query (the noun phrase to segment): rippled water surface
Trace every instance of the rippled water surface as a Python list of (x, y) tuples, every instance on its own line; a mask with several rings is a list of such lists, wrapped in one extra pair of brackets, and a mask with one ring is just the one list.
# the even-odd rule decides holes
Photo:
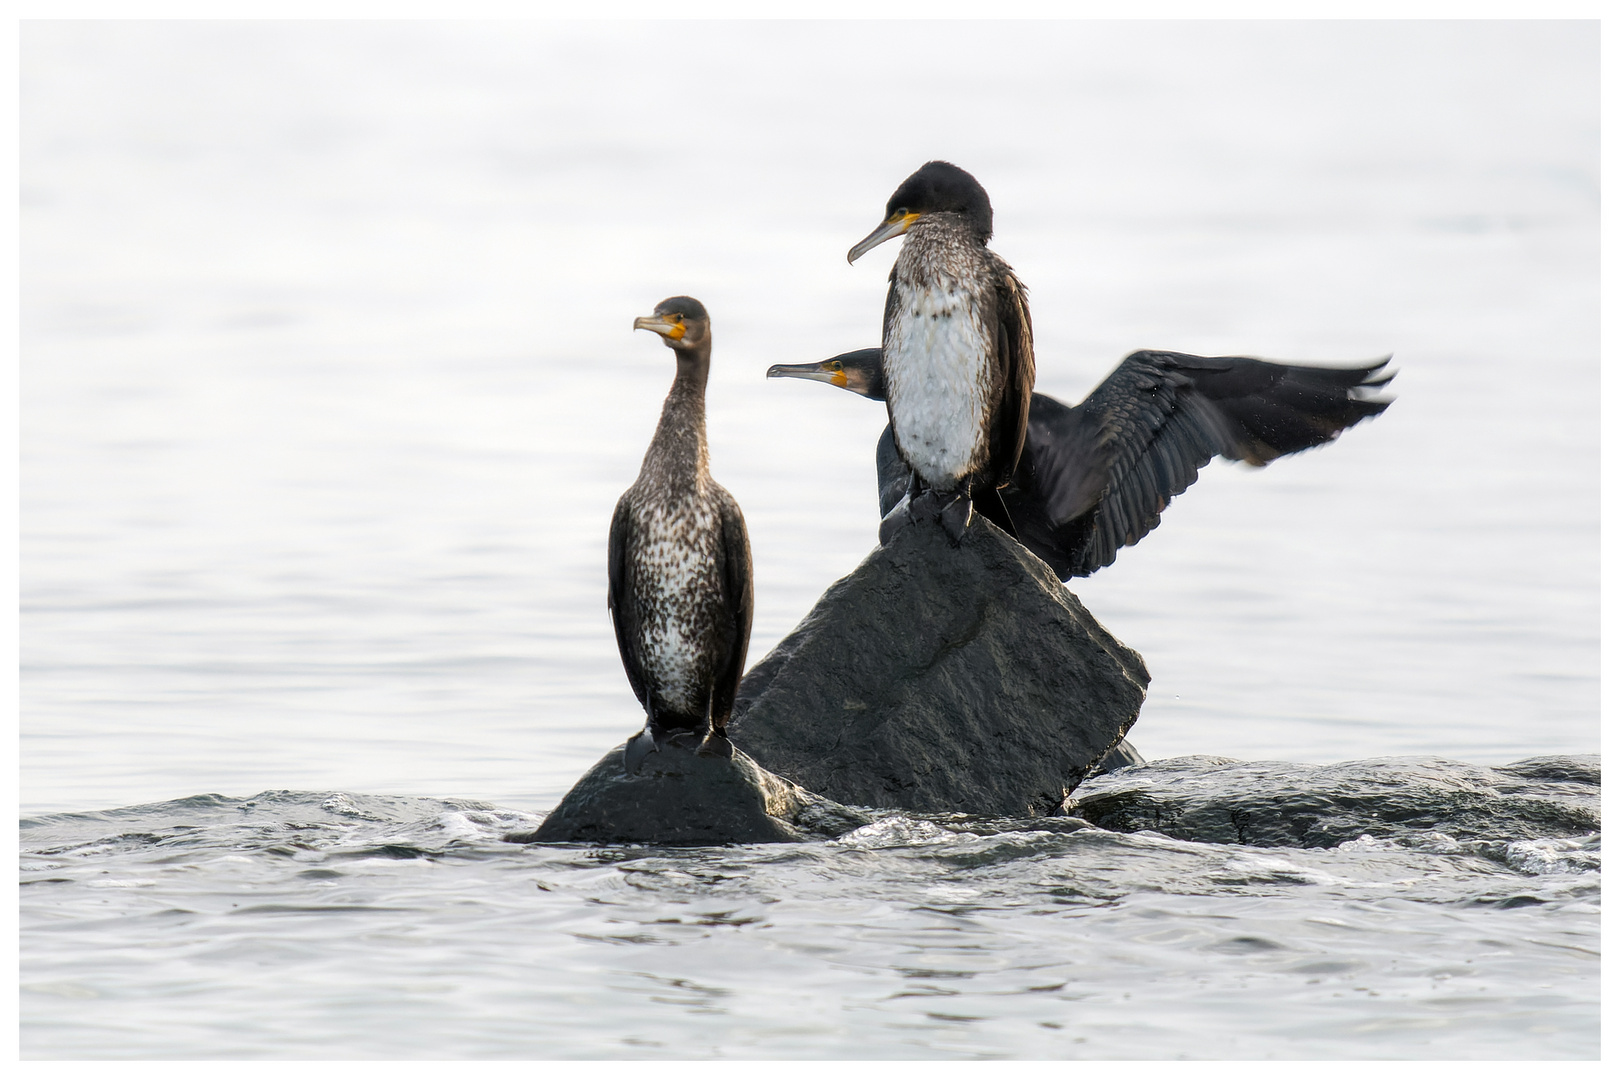
[[(23, 1049), (31, 1057), (733, 1056), (1588, 1057), (1597, 1053), (1597, 818), (1507, 814), (1481, 833), (1450, 819), (1289, 834), (1185, 832), (1264, 809), (1255, 783), (1282, 770), (1312, 807), (1335, 785), (1386, 782), (1435, 806), (1526, 797), (1492, 786), (1490, 765), (1598, 751), (1597, 36), (1592, 23), (914, 25), (902, 50), (862, 25), (30, 23), (22, 31), (21, 708)], [(884, 410), (821, 386), (764, 381), (764, 368), (877, 343), (887, 254), (844, 264), (898, 181), (928, 157), (955, 159), (983, 180), (996, 206), (994, 246), (1030, 286), (1041, 391), (1074, 402), (1135, 347), (1329, 361), (1395, 355), (1397, 404), (1330, 447), (1256, 471), (1216, 463), (1116, 565), (1071, 587), (1154, 675), (1132, 740), (1156, 765), (1149, 795), (1110, 790), (1114, 816), (1015, 822), (894, 815), (830, 843), (709, 850), (529, 849), (506, 843), (639, 722), (603, 607), (605, 531), (613, 502), (634, 476), (671, 374), (667, 352), (629, 323), (674, 292), (699, 296), (716, 320), (709, 419), (714, 471), (746, 511), (756, 560), (755, 661), (876, 541), (873, 449)], [(1296, 775), (1280, 762), (1355, 764)]]
[[(1307, 850), (1177, 840), (1157, 832), (1111, 833), (1070, 817), (1018, 821), (891, 813), (832, 842), (689, 849), (519, 847), (501, 837), (538, 823), (533, 815), (465, 801), (273, 791), (244, 800), (207, 796), (104, 813), (51, 815), (24, 821), (25, 1049), (99, 1055), (382, 1056), (1064, 1057), (1596, 1056), (1598, 983), (1598, 840), (1594, 834), (1460, 841), (1441, 831), (1408, 829)], [(1128, 774), (1138, 786), (1159, 777), (1150, 764)], [(1596, 806), (1594, 787), (1563, 804)]]

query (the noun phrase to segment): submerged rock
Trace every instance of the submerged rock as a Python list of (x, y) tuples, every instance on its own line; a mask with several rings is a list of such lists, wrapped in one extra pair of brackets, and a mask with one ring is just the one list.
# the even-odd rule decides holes
[(1149, 677), (1140, 657), (1101, 627), (1044, 563), (982, 518), (976, 518), (957, 548), (932, 521), (903, 525), (889, 544), (874, 551), (853, 573), (830, 587), (802, 623), (744, 677), (728, 731), (735, 743), (776, 773), (831, 798), (858, 806), (1036, 816), (1053, 813), (1070, 790), (1118, 745), (1138, 714)]
[(1101, 759), (1089, 774), (1088, 778), (1136, 765), (1144, 764), (1149, 760), (1127, 741), (1123, 740)]
[(1208, 755), (1171, 758), (1085, 781), (1063, 804), (1063, 812), (1116, 832), (1154, 831), (1177, 839), (1271, 847), (1323, 848), (1366, 837), (1408, 840), (1419, 834), (1442, 834), (1451, 841), (1513, 841), (1582, 835), (1600, 830), (1600, 765), (1596, 755), (1533, 758), (1495, 769), (1429, 757), (1392, 757), (1325, 765), (1237, 761)]
[(584, 775), (532, 834), (507, 837), (514, 843), (635, 843), (681, 845), (715, 845), (733, 843), (789, 842), (834, 837), (870, 822), (869, 818), (771, 774), (739, 750), (730, 760), (700, 755), (672, 746), (645, 758), (638, 773), (629, 775), (624, 768), (624, 747), (614, 748)]

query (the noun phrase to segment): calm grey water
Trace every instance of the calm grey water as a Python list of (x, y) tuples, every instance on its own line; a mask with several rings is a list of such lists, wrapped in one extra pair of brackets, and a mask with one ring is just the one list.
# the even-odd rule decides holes
[(531, 822), (637, 720), (603, 607), (605, 523), (637, 467), (671, 374), (666, 350), (628, 325), (672, 292), (699, 296), (716, 319), (710, 422), (715, 472), (747, 513), (757, 564), (756, 660), (876, 541), (872, 452), (883, 410), (821, 386), (765, 382), (765, 367), (877, 343), (886, 256), (843, 264), (904, 174), (936, 155), (975, 171), (998, 207), (993, 245), (1031, 286), (1041, 390), (1074, 401), (1134, 347), (1328, 361), (1396, 354), (1398, 404), (1331, 447), (1259, 471), (1214, 464), (1142, 544), (1075, 592), (1155, 676), (1132, 741), (1146, 753), (1317, 763), (1413, 754), (1485, 765), (1598, 750), (1597, 37), (1593, 23), (907, 25), (902, 48), (864, 24), (31, 24), (22, 31), (21, 716), (24, 1051), (29, 1056), (1593, 1056), (1596, 1046), (1596, 842), (1539, 862), (1415, 847), (1258, 852), (1233, 843), (900, 817), (828, 846), (676, 852), (522, 851), (499, 840), (512, 822)]

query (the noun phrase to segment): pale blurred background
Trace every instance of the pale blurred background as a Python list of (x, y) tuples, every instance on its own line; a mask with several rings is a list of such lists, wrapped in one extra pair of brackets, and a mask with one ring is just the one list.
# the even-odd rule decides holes
[(674, 292), (701, 298), (716, 322), (709, 425), (715, 475), (742, 503), (753, 538), (758, 605), (750, 660), (759, 660), (876, 541), (873, 451), (884, 409), (820, 386), (764, 380), (765, 367), (875, 344), (893, 245), (847, 267), (843, 252), (875, 225), (894, 186), (925, 159), (946, 158), (974, 172), (994, 200), (997, 250), (1030, 286), (1041, 391), (1075, 402), (1129, 350), (1145, 347), (1329, 362), (1395, 355), (1397, 405), (1332, 446), (1262, 470), (1214, 463), (1144, 542), (1074, 591), (1155, 676), (1132, 741), (1150, 757), (1194, 753), (1314, 761), (1425, 753), (1482, 762), (1598, 749), (1598, 35), (1596, 23), (24, 23), (22, 28), (22, 808), (95, 809), (194, 794), (281, 788), (478, 797), (533, 810), (551, 805), (586, 766), (640, 724), (605, 612), (605, 531), (614, 500), (635, 476), (673, 370), (668, 351), (629, 324)]

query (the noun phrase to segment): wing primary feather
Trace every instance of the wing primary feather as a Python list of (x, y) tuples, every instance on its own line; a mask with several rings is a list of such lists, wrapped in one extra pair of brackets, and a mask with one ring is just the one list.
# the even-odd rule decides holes
[(615, 508), (609, 535), (609, 587), (608, 602), (622, 664), (637, 700), (645, 709), (648, 704), (648, 686), (644, 664), (637, 644), (640, 630), (635, 605), (632, 601), (634, 590), (629, 552), (634, 540), (631, 508), (628, 498), (621, 497)]
[(744, 520), (740, 508), (728, 493), (724, 493), (720, 509), (722, 531), (721, 556), (724, 561), (723, 574), (724, 602), (732, 617), (731, 631), (714, 680), (710, 703), (710, 718), (716, 730), (722, 732), (730, 716), (746, 659), (751, 632), (753, 596), (751, 550)]

